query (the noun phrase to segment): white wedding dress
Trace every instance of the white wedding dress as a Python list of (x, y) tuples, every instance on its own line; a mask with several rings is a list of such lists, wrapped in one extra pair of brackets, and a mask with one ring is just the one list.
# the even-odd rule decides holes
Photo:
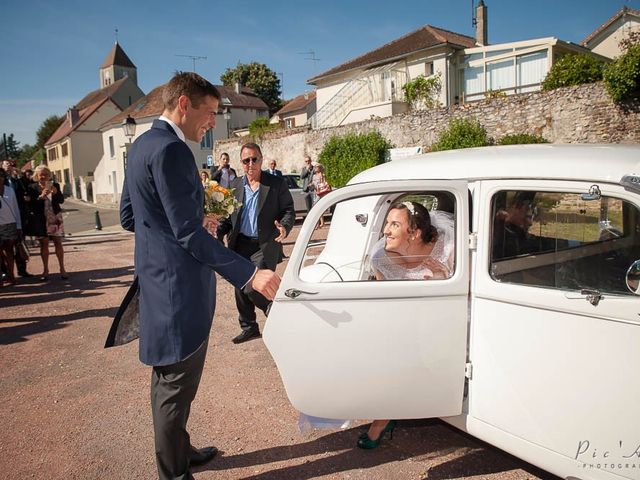
[[(386, 280), (422, 280), (433, 276), (433, 272), (426, 265), (422, 263), (412, 268), (408, 268), (400, 264), (394, 262), (385, 249), (386, 238), (383, 236), (374, 246), (371, 256), (371, 265), (372, 269), (379, 273)], [(438, 233), (438, 237), (432, 251), (429, 255), (430, 258), (437, 261), (447, 268), (449, 272), (453, 271), (455, 236), (453, 215), (451, 213), (442, 211), (431, 211), (430, 214), (432, 224), (436, 229)]]

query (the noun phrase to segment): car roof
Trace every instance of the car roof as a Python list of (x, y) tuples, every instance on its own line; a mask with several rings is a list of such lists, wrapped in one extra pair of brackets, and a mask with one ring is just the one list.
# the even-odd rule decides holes
[(486, 179), (555, 179), (595, 181), (618, 183), (624, 175), (640, 174), (640, 145), (582, 144), (538, 144), (530, 145), (497, 146), (452, 150), (418, 155), (385, 163), (362, 172), (353, 177), (349, 184), (388, 180), (419, 179), (466, 179), (470, 181)]

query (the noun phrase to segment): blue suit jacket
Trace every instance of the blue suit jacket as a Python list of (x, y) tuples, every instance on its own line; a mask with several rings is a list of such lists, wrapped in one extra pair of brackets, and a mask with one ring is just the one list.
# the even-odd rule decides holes
[(186, 143), (180, 140), (168, 123), (157, 119), (150, 129), (135, 141), (129, 151), (127, 169), (121, 201), (120, 215), (123, 228), (135, 232), (135, 272), (140, 286), (139, 307), (140, 360), (146, 364), (156, 366), (170, 365), (182, 360), (195, 351), (209, 335), (215, 308), (216, 284), (214, 270), (236, 287), (243, 288), (255, 271), (255, 265), (224, 246), (202, 227), (204, 194), (192, 153)]

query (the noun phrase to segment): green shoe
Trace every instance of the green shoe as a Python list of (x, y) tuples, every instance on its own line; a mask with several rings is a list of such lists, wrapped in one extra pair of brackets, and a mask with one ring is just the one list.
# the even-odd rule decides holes
[(396, 420), (390, 420), (380, 434), (377, 439), (371, 439), (366, 432), (360, 435), (357, 444), (358, 448), (365, 449), (374, 449), (378, 447), (382, 439), (386, 433), (389, 433), (389, 439), (391, 440), (393, 436), (393, 431), (396, 426)]

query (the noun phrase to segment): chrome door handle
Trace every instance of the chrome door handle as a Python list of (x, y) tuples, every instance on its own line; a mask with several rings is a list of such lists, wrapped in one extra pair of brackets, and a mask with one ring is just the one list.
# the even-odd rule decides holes
[(301, 295), (302, 294), (314, 295), (318, 293), (319, 292), (309, 292), (291, 288), (292, 289), (287, 289), (285, 292), (285, 296), (294, 299)]

